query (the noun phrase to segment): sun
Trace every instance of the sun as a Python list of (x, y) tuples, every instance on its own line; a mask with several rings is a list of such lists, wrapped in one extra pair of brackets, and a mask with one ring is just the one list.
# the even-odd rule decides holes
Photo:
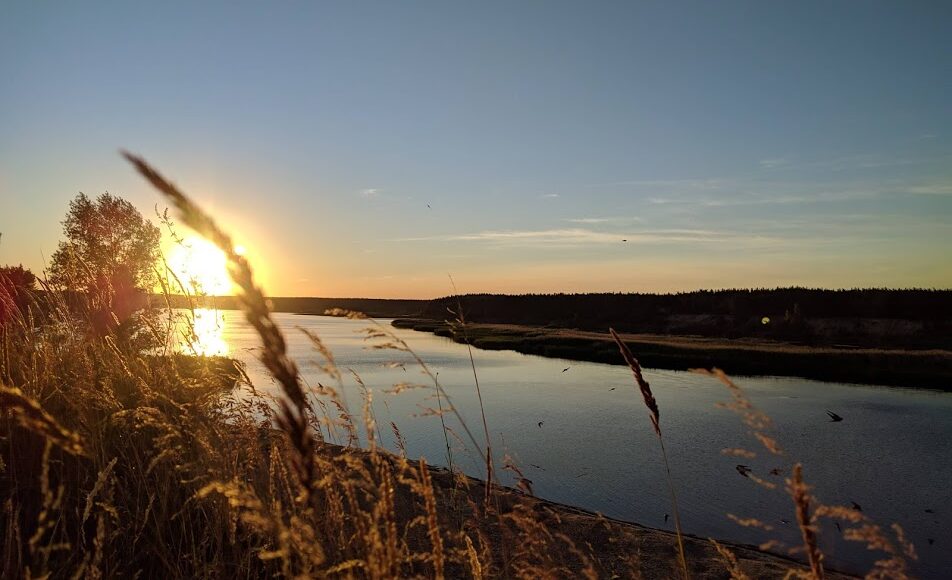
[(203, 238), (193, 236), (176, 245), (171, 251), (168, 259), (169, 267), (189, 293), (215, 296), (231, 294), (232, 284), (228, 274), (225, 255), (218, 247)]

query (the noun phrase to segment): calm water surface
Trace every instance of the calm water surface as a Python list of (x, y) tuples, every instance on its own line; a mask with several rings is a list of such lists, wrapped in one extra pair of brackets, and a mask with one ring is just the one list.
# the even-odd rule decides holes
[[(798, 536), (791, 501), (782, 491), (784, 479), (768, 473), (779, 467), (787, 477), (794, 459), (804, 464), (805, 476), (822, 502), (847, 505), (854, 501), (879, 524), (901, 523), (920, 556), (914, 570), (921, 577), (942, 578), (952, 575), (952, 449), (952, 393), (840, 384), (793, 378), (734, 377), (756, 406), (768, 413), (777, 424), (774, 433), (786, 452), (782, 458), (763, 452), (736, 415), (715, 405), (729, 400), (727, 389), (711, 379), (683, 372), (648, 369), (645, 374), (659, 402), (663, 430), (679, 497), (683, 527), (687, 533), (755, 544), (773, 538), (798, 546)], [(498, 464), (505, 452), (514, 458), (541, 497), (657, 528), (673, 529), (659, 450), (645, 410), (626, 367), (473, 349), (473, 353)], [(446, 446), (437, 417), (422, 416), (426, 407), (436, 407), (431, 388), (387, 394), (396, 382), (428, 382), (406, 353), (370, 349), (361, 331), (371, 322), (309, 315), (277, 314), (275, 318), (288, 335), (290, 351), (310, 384), (328, 380), (317, 367), (318, 356), (297, 326), (318, 334), (331, 349), (345, 376), (344, 394), (352, 411), (362, 408), (359, 392), (347, 369), (354, 370), (373, 391), (374, 405), (386, 447), (396, 449), (388, 421), (397, 422), (411, 457), (425, 457), (430, 463), (447, 465)], [(434, 372), (480, 442), (482, 427), (467, 347), (430, 334), (392, 328), (386, 319), (378, 322), (407, 341)], [(250, 375), (259, 389), (278, 391), (255, 357), (259, 339), (238, 312), (206, 313), (197, 325), (208, 352), (226, 353), (247, 363)], [(865, 571), (877, 554), (839, 538), (831, 524), (820, 531), (825, 553), (834, 565), (847, 571)], [(453, 440), (453, 461), (471, 476), (484, 476), (477, 455)], [(737, 464), (748, 465), (757, 476), (779, 483), (777, 491), (765, 490), (738, 474)], [(772, 533), (737, 526), (726, 516), (756, 517), (774, 526)], [(759, 452), (754, 460), (728, 457), (720, 450), (739, 447)], [(846, 418), (840, 423), (829, 422), (827, 408)], [(462, 435), (455, 418), (447, 417), (448, 426)]]

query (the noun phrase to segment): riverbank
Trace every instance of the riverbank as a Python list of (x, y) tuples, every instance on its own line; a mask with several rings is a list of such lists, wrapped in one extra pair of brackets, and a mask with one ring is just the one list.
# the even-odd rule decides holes
[[(952, 351), (936, 349), (923, 350), (834, 347), (817, 347), (753, 339), (733, 339), (624, 333), (622, 337), (645, 367), (675, 370), (718, 367), (733, 375), (793, 376), (818, 380), (924, 388), (952, 391)], [(465, 329), (442, 321), (413, 318), (394, 319), (393, 326), (431, 333), (487, 350), (505, 350), (556, 358), (613, 364), (624, 364), (611, 337), (606, 333), (568, 329), (505, 324), (467, 324)]]
[[(493, 485), (491, 491), (493, 505), (485, 516), (486, 485), (484, 481), (437, 467), (427, 466), (440, 517), (451, 517), (455, 513), (479, 528), (478, 534), (490, 537), (506, 534), (504, 522), (518, 520), (530, 513), (540, 533), (549, 538), (562, 538), (567, 546), (574, 546), (590, 560), (591, 570), (599, 578), (631, 577), (634, 573), (645, 579), (667, 579), (677, 577), (677, 541), (675, 533), (610, 518), (579, 508), (542, 499), (512, 488)], [(719, 541), (720, 546), (736, 558), (737, 569), (748, 577), (762, 579), (787, 578), (793, 570), (808, 571), (803, 563), (761, 550), (754, 546)], [(731, 578), (727, 561), (710, 539), (683, 535), (685, 555), (692, 578), (707, 580)], [(419, 462), (380, 452), (386, 464), (395, 474), (420, 470)], [(368, 451), (324, 445), (324, 453), (360, 459), (369, 468), (373, 462)], [(410, 490), (399, 485), (395, 489), (398, 504), (412, 500)], [(507, 558), (500, 543), (496, 543), (492, 560)], [(826, 578), (847, 579), (855, 576), (826, 570)], [(565, 571), (577, 577), (583, 577), (580, 567)]]

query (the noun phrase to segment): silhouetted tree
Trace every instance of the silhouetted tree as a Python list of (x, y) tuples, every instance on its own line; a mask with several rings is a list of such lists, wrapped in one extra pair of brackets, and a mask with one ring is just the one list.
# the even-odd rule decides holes
[(146, 305), (148, 293), (155, 287), (155, 268), (159, 255), (160, 229), (145, 218), (131, 203), (119, 197), (106, 193), (93, 200), (81, 193), (71, 202), (66, 218), (63, 222), (65, 237), (52, 257), (49, 278), (51, 285), (84, 293), (89, 297), (94, 328), (100, 332), (114, 329), (117, 322), (122, 323), (131, 317), (132, 313)]
[(14, 316), (15, 311), (21, 311), (27, 304), (30, 293), (35, 289), (36, 277), (31, 271), (20, 265), (18, 266), (0, 266), (0, 326)]
[(105, 192), (94, 201), (82, 193), (70, 202), (69, 210), (63, 223), (65, 237), (52, 257), (49, 279), (52, 284), (69, 289), (86, 290), (98, 287), (102, 280), (116, 280), (139, 289), (151, 290), (154, 284), (155, 266), (159, 253), (160, 231), (158, 227), (144, 218), (131, 202)]

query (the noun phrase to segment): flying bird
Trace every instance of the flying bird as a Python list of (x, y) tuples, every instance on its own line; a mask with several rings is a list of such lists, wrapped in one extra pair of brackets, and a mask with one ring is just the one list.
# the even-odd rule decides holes
[(851, 501), (852, 507), (857, 511), (863, 512), (861, 511), (863, 511), (861, 506), (857, 503), (855, 501)]
[(669, 518), (669, 514), (665, 513), (664, 516), (664, 520), (665, 524), (667, 522)]
[(745, 465), (739, 464), (738, 464), (735, 469), (737, 470), (739, 474), (745, 477), (748, 477), (748, 474), (753, 471), (752, 470), (751, 468)]
[(563, 369), (562, 372), (563, 373), (569, 370), (572, 367), (567, 367)]
[(617, 388), (613, 387), (608, 390), (612, 391), (617, 390), (615, 389)]
[(622, 239), (623, 242), (627, 242), (629, 240), (625, 239)]
[(843, 417), (831, 411), (827, 410), (826, 412), (829, 416), (831, 420), (831, 422), (838, 422), (843, 421)]
[(773, 468), (775, 469), (771, 469), (770, 474), (773, 475), (778, 476), (782, 475), (782, 470), (779, 468)]
[(543, 421), (539, 421), (538, 423), (538, 427), (541, 428), (543, 425)]

